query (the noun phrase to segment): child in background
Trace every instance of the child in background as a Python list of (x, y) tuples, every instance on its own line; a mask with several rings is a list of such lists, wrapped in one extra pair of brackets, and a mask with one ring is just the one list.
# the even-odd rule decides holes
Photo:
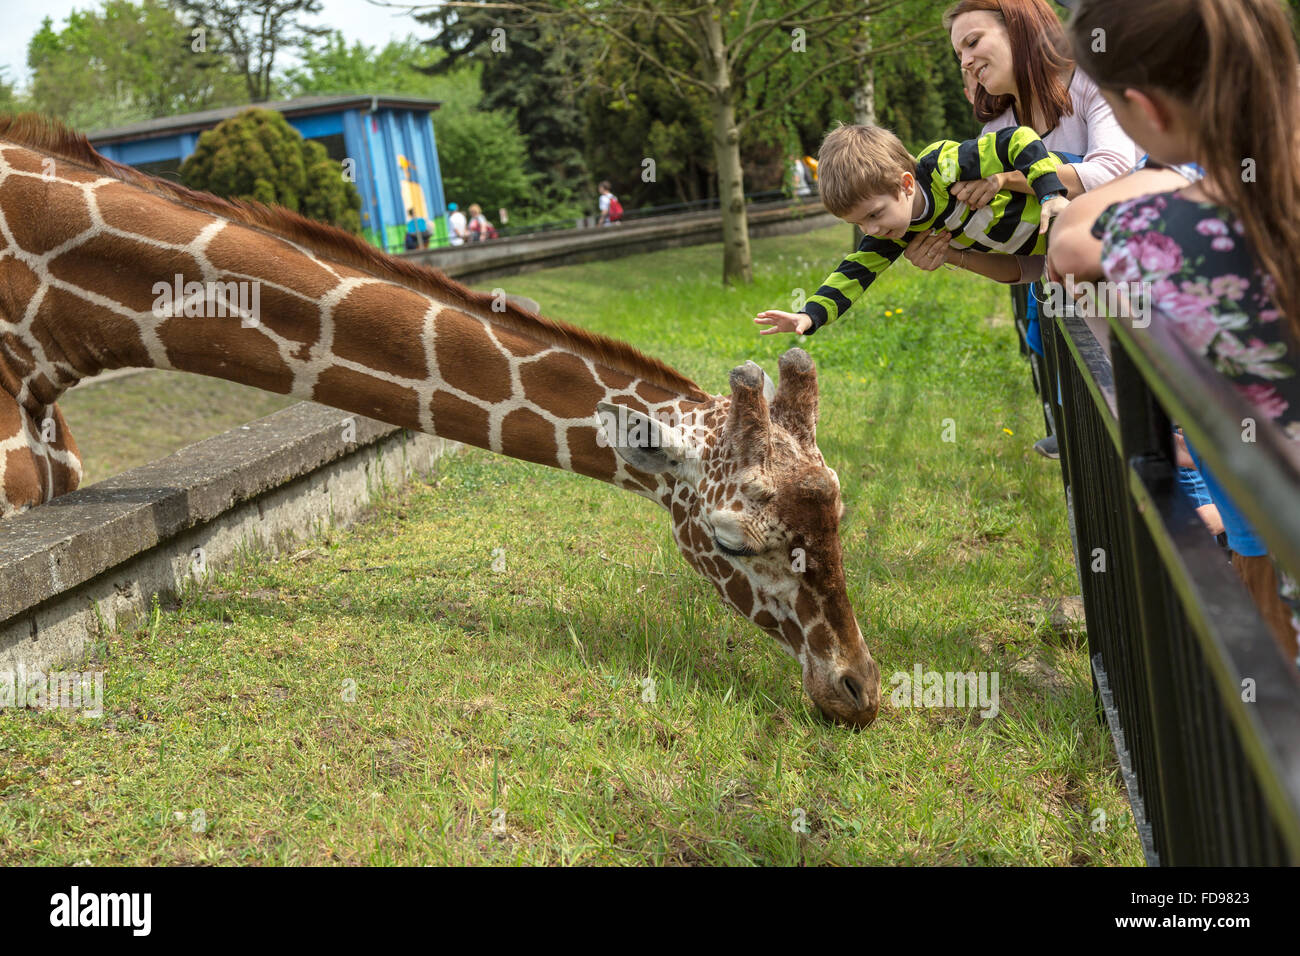
[[(1176, 192), (1128, 200), (1104, 210), (1092, 229), (1102, 244), (1102, 269), (1111, 282), (1141, 282), (1149, 289), (1154, 321), (1167, 321), (1188, 346), (1228, 378), (1262, 418), (1273, 421), (1288, 438), (1300, 442), (1300, 288), (1294, 265), (1300, 261), (1300, 65), (1288, 15), (1278, 0), (1111, 0), (1080, 0), (1069, 28), (1078, 65), (1092, 76), (1123, 129), (1159, 164), (1198, 163), (1205, 178)], [(1287, 658), (1297, 659), (1298, 596), (1294, 582), (1270, 561), (1262, 542), (1247, 523), (1235, 521), (1236, 509), (1190, 446), (1189, 450), (1223, 515), (1233, 563)], [(1106, 53), (1096, 52), (1091, 39), (1100, 34), (1108, 37)], [(1260, 180), (1243, 174), (1246, 159), (1259, 168)]]
[(427, 222), (423, 217), (417, 217), (414, 209), (408, 209), (408, 218), (404, 243), (405, 249), (409, 251), (427, 246)]
[(485, 216), (480, 205), (475, 203), (470, 205), (468, 211), (469, 215), (468, 228), (470, 241), (478, 242), (498, 238), (496, 230)]
[(463, 245), (469, 237), (466, 218), (464, 213), (460, 212), (457, 203), (452, 202), (447, 205), (448, 215), (449, 236), (451, 245), (456, 246)]
[[(824, 208), (840, 219), (858, 225), (865, 235), (857, 251), (849, 255), (806, 303), (800, 314), (768, 309), (754, 318), (764, 334), (787, 332), (809, 335), (845, 313), (881, 272), (900, 257), (914, 235), (945, 230), (953, 234), (946, 260), (1003, 282), (1029, 282), (1041, 275), (1042, 261), (1028, 278), (1017, 256), (1041, 256), (1046, 250), (1046, 232), (1051, 219), (1068, 205), (1065, 188), (1055, 173), (1062, 163), (1029, 127), (1006, 128), (965, 142), (943, 141), (932, 144), (914, 159), (894, 134), (878, 127), (841, 124), (827, 136), (819, 153), (819, 191)], [(1003, 190), (978, 211), (950, 195), (952, 184), (1015, 169), (1024, 174), (1035, 194)]]
[(623, 214), (623, 208), (617, 196), (613, 194), (610, 181), (606, 180), (598, 184), (599, 198), (599, 210), (598, 225), (609, 225), (621, 221)]

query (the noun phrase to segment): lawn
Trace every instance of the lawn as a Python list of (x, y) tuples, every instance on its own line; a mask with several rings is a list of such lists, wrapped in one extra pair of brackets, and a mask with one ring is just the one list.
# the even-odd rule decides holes
[(184, 446), (212, 436), (297, 403), (299, 399), (260, 390), (225, 380), (150, 368), (131, 375), (102, 382), (92, 381), (65, 394), (58, 402), (83, 458), (83, 487), (164, 456)]
[[(1109, 739), (1095, 716), (1083, 634), (1053, 621), (1046, 604), (1077, 592), (1057, 466), (1032, 454), (1042, 420), (1016, 347), (1006, 290), (968, 275), (897, 266), (847, 318), (803, 342), (818, 364), (822, 396), (819, 446), (840, 477), (848, 510), (842, 533), (851, 600), (885, 679), (886, 701), (874, 726), (860, 733), (825, 723), (802, 693), (797, 666), (763, 633), (725, 608), (677, 554), (664, 513), (643, 499), (591, 480), (471, 449), (442, 462), (435, 477), (388, 494), (364, 523), (303, 542), (296, 554), (249, 554), (128, 630), (103, 636), (88, 667), (105, 670), (105, 714), (98, 720), (62, 712), (0, 711), (0, 863), (443, 864), (1141, 864), (1142, 857)], [(771, 372), (791, 337), (758, 337), (750, 320), (763, 307), (789, 308), (798, 288), (810, 293), (848, 245), (847, 227), (754, 242), (755, 283), (740, 289), (719, 286), (720, 246), (695, 247), (529, 274), (499, 284), (540, 301), (544, 312), (634, 342), (719, 393), (731, 368), (752, 357)], [(971, 708), (892, 706), (891, 676), (921, 670), (998, 673), (999, 711), (987, 719)]]

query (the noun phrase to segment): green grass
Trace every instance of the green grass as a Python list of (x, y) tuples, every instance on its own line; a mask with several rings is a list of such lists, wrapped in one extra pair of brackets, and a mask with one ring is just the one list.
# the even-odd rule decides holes
[[(1042, 423), (1009, 323), (1006, 290), (969, 276), (897, 267), (847, 319), (804, 342), (818, 363), (822, 394), (820, 446), (840, 477), (848, 509), (843, 535), (850, 592), (864, 634), (885, 675), (887, 701), (873, 727), (858, 733), (822, 721), (802, 693), (797, 666), (755, 627), (727, 610), (677, 555), (665, 516), (651, 503), (598, 482), (472, 450), (441, 463), (436, 478), (388, 495), (365, 523), (315, 539), (294, 557), (255, 554), (96, 648), (106, 679), (105, 716), (97, 721), (58, 712), (0, 711), (0, 863), (315, 863), (1140, 864), (1142, 857), (1108, 739), (1095, 717), (1082, 635), (1054, 631), (1040, 602), (1076, 591), (1057, 469), (1031, 454)], [(755, 242), (756, 283), (741, 290), (718, 287), (719, 247), (698, 247), (538, 273), (501, 283), (542, 303), (543, 311), (633, 341), (720, 392), (731, 367), (752, 357), (770, 370), (791, 337), (757, 337), (749, 319), (764, 307), (788, 307), (794, 287), (811, 291), (847, 245), (847, 228)], [(890, 707), (889, 676), (920, 663), (925, 670), (999, 672), (1000, 714), (986, 721), (970, 710)], [(941, 440), (949, 418), (957, 441)]]
[(151, 368), (125, 377), (92, 383), (66, 393), (58, 402), (83, 458), (83, 487), (172, 453), (179, 448), (298, 403), (298, 398), (266, 392), (225, 380)]

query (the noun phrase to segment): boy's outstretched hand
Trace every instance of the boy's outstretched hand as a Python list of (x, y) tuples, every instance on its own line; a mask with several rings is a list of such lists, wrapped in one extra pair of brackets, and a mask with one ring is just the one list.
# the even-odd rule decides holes
[(754, 320), (756, 324), (771, 326), (761, 330), (759, 334), (766, 335), (785, 332), (801, 334), (812, 326), (812, 319), (805, 313), (791, 313), (778, 310), (768, 310), (758, 314)]
[(1045, 234), (1050, 227), (1052, 220), (1069, 206), (1069, 201), (1065, 196), (1058, 194), (1050, 197), (1041, 204), (1039, 236)]

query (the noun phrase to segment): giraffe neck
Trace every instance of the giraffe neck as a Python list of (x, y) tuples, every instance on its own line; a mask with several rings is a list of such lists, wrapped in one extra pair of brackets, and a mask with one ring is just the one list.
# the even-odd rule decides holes
[[(676, 419), (717, 404), (691, 383), (627, 347), (505, 308), (503, 298), (471, 293), (435, 273), (436, 282), (412, 282), (310, 243), (114, 178), (58, 162), (51, 177), (39, 153), (5, 147), (0, 150), (0, 280), (28, 292), (23, 301), (0, 306), (0, 382), (28, 410), (52, 405), (66, 387), (110, 367), (153, 367), (202, 374), (307, 399), (402, 426), (618, 484), (667, 505), (672, 492), (665, 479), (632, 470), (598, 439), (597, 403), (608, 402)], [(45, 214), (28, 222), (23, 212), (39, 208)]]

